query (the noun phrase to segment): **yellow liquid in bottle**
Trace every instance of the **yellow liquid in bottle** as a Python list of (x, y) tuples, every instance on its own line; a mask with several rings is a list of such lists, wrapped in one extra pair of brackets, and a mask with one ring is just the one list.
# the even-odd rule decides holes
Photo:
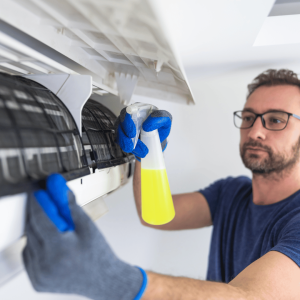
[(174, 207), (167, 176), (166, 169), (159, 169), (155, 170), (149, 169), (141, 169), (141, 177), (142, 215), (143, 220), (148, 223), (154, 225), (160, 225), (165, 224), (169, 222), (174, 218), (175, 214)]

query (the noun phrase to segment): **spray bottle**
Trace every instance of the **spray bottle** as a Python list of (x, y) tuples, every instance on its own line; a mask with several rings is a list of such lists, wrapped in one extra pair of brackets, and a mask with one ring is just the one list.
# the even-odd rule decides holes
[(141, 177), (142, 217), (145, 222), (154, 225), (161, 225), (169, 222), (175, 217), (175, 212), (164, 161), (159, 135), (157, 130), (146, 132), (142, 129), (142, 124), (153, 111), (158, 109), (154, 105), (139, 103), (134, 103), (126, 108), (126, 112), (130, 114), (136, 127), (136, 136), (132, 139), (135, 148), (139, 135), (142, 142), (148, 147), (149, 151), (146, 157), (141, 159)]

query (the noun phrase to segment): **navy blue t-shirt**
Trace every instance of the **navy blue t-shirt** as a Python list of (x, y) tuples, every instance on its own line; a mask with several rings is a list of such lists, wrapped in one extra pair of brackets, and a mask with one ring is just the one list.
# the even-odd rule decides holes
[(207, 280), (224, 282), (228, 283), (250, 264), (271, 250), (280, 252), (291, 258), (300, 268), (300, 190), (282, 201), (268, 205), (254, 205), (252, 198), (252, 180), (246, 177), (242, 176), (235, 178), (229, 177), (229, 178), (217, 181), (208, 187), (200, 191), (204, 196), (208, 202), (210, 209), (214, 226), (212, 235), (207, 276)]

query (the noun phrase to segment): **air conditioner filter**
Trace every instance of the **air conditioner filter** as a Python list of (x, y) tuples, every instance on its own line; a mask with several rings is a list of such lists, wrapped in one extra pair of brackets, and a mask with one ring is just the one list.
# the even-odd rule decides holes
[(82, 139), (72, 116), (61, 100), (45, 87), (27, 78), (0, 73), (0, 195), (14, 193), (18, 190), (23, 190), (22, 183), (31, 183), (44, 178), (51, 173), (61, 173), (69, 180), (90, 174), (89, 166), (92, 170), (110, 167), (122, 164), (134, 159), (134, 155), (125, 154), (114, 141), (114, 124), (116, 117), (108, 108), (93, 100), (89, 99), (82, 110)]
[(43, 178), (49, 174), (54, 173), (65, 173), (87, 167), (83, 149), (78, 130), (70, 113), (60, 100), (51, 92), (39, 84), (26, 78), (0, 73), (0, 185), (19, 183), (23, 181)]
[(117, 118), (109, 109), (96, 101), (89, 99), (85, 105), (82, 112), (82, 137), (89, 165), (91, 165), (93, 161), (97, 164), (97, 168), (101, 168), (118, 165), (129, 161), (135, 157), (132, 154), (128, 155), (122, 151), (118, 144), (114, 143), (114, 124)]

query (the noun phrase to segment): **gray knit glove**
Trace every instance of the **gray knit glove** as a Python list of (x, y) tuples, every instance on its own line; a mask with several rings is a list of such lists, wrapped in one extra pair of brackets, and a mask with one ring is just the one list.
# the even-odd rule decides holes
[[(27, 219), (26, 226), (27, 244), (23, 252), (23, 259), (28, 275), (35, 290), (41, 292), (64, 293), (82, 295), (95, 300), (136, 300), (141, 298), (146, 287), (147, 277), (143, 270), (132, 266), (118, 259), (112, 251), (101, 233), (92, 221), (76, 203), (74, 195), (66, 186), (61, 189), (61, 183), (65, 180), (59, 175), (55, 173), (54, 178), (60, 184), (54, 184), (57, 188), (55, 192), (41, 191), (35, 193), (36, 197), (32, 195), (28, 198), (27, 209)], [(56, 218), (66, 219), (66, 224), (73, 220), (71, 228), (58, 226)], [(72, 219), (67, 220), (68, 210)], [(64, 203), (64, 195), (68, 201)]]

